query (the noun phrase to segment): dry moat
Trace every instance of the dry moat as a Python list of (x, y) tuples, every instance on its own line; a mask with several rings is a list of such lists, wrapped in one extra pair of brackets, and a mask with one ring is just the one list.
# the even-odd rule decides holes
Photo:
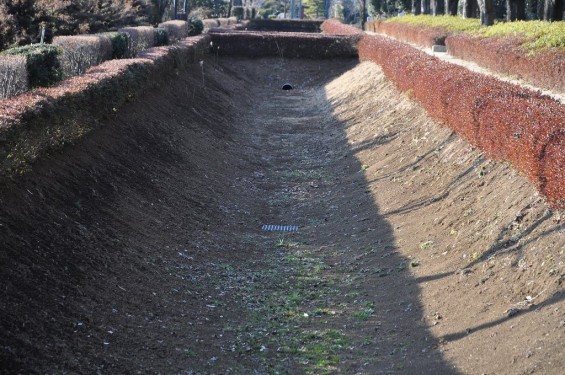
[[(526, 179), (506, 164), (488, 160), (450, 130), (431, 121), (417, 104), (391, 86), (377, 65), (352, 59), (308, 60), (275, 58), (249, 59), (212, 56), (106, 118), (103, 125), (80, 141), (35, 163), (29, 173), (0, 184), (0, 373), (13, 374), (438, 374), (560, 374), (563, 368), (565, 226), (562, 213), (551, 210)], [(300, 230), (291, 233), (262, 231), (263, 224), (297, 225)], [(293, 90), (280, 89), (288, 82)]]

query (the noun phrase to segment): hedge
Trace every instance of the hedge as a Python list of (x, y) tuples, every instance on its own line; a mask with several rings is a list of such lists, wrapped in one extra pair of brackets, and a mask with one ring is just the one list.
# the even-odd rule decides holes
[(205, 32), (211, 29), (216, 28), (220, 26), (218, 19), (202, 19), (203, 27), (204, 32)]
[(400, 90), (406, 92), (421, 103), (430, 116), (448, 125), (472, 144), (482, 149), (488, 157), (510, 161), (519, 171), (525, 174), (546, 197), (551, 206), (565, 209), (565, 105), (539, 93), (471, 71), (457, 65), (447, 63), (404, 44), (381, 36), (366, 36), (359, 42), (359, 53), (361, 60), (372, 60), (381, 66), (386, 76), (393, 81)]
[(427, 47), (431, 48), (434, 45), (445, 45), (445, 41), (449, 34), (448, 31), (440, 27), (433, 27), (396, 22), (386, 22), (378, 21), (376, 24), (376, 32), (388, 35), (402, 41), (415, 44), (423, 47)]
[(106, 32), (99, 34), (106, 36), (111, 39), (112, 47), (112, 54), (111, 59), (117, 59), (126, 58), (128, 51), (128, 36), (126, 33), (118, 32)]
[(118, 30), (120, 32), (124, 33), (128, 35), (128, 57), (135, 57), (144, 50), (154, 46), (155, 38), (154, 34), (153, 27), (147, 26), (140, 26), (136, 27), (125, 27)]
[(565, 91), (565, 52), (561, 49), (544, 49), (531, 53), (522, 47), (524, 40), (519, 37), (493, 37), (489, 38), (466, 35), (453, 35), (446, 38), (446, 45), (449, 53), (456, 57), (477, 63), (479, 65), (497, 72), (521, 79), (543, 88)]
[(61, 58), (61, 64), (64, 78), (83, 74), (88, 67), (100, 64), (102, 62), (111, 59), (113, 54), (113, 47), (111, 37), (101, 34), (96, 35), (57, 36), (53, 40), (53, 45), (60, 46), (63, 51)]
[(181, 39), (188, 37), (189, 31), (188, 21), (178, 20), (170, 20), (172, 21), (167, 21), (159, 24), (159, 28), (163, 28), (167, 31), (170, 43), (173, 43)]
[(153, 29), (154, 33), (154, 46), (161, 46), (168, 45), (169, 43), (169, 35), (166, 29), (164, 28), (155, 28)]
[(189, 22), (189, 36), (193, 36), (198, 35), (202, 33), (204, 28), (203, 22), (199, 19), (191, 19)]
[[(376, 22), (377, 31), (399, 40), (425, 47), (430, 47), (435, 44), (446, 45), (448, 52), (455, 57), (474, 62), (481, 66), (505, 75), (524, 80), (542, 88), (565, 91), (565, 63), (564, 52), (562, 48), (533, 48), (537, 41), (529, 41), (528, 37), (520, 34), (520, 23), (512, 23), (507, 25), (514, 25), (518, 31), (514, 34), (502, 36), (485, 36), (480, 33), (468, 34), (474, 30), (486, 30), (482, 33), (487, 34), (493, 28), (479, 29), (479, 25), (474, 25), (475, 20), (462, 21), (458, 19), (451, 26), (454, 30), (448, 30), (448, 26), (430, 26), (425, 24), (436, 18), (438, 24), (443, 21), (446, 25), (450, 25), (449, 17), (439, 17), (431, 18), (423, 16), (415, 17), (402, 17)], [(541, 30), (557, 24), (535, 24), (530, 27)], [(546, 40), (560, 31), (556, 30), (546, 36)], [(550, 41), (545, 40), (546, 44), (551, 45)], [(524, 48), (530, 44), (530, 49)]]
[(28, 88), (28, 83), (27, 62), (25, 56), (0, 56), (0, 100), (25, 92)]
[(254, 31), (269, 31), (292, 32), (306, 32), (317, 33), (321, 32), (321, 27), (322, 21), (314, 20), (298, 20), (256, 19), (254, 18), (247, 21), (246, 29)]
[(330, 19), (323, 22), (320, 27), (323, 32), (328, 34), (337, 35), (357, 35), (362, 33), (362, 30), (353, 26), (344, 24), (340, 21), (335, 19)]
[(233, 6), (232, 9), (232, 15), (238, 20), (240, 20), (244, 18), (244, 7), (242, 6)]
[(13, 48), (1, 52), (0, 55), (18, 55), (26, 57), (29, 86), (32, 88), (51, 85), (61, 80), (62, 76), (62, 72), (60, 64), (59, 57), (62, 53), (62, 49), (56, 46), (43, 44), (32, 45)]
[(332, 36), (320, 34), (302, 33), (280, 33), (233, 31), (224, 31), (218, 30), (210, 33), (214, 45), (219, 55), (255, 57), (276, 56), (283, 58), (304, 58), (319, 59), (339, 57), (357, 57), (356, 44), (359, 38), (355, 36)]
[(378, 31), (377, 30), (377, 26), (379, 22), (378, 20), (370, 20), (365, 23), (365, 31), (374, 32)]
[(84, 75), (70, 78), (53, 87), (36, 89), (21, 95), (0, 102), (0, 175), (11, 175), (25, 172), (33, 161), (45, 154), (66, 144), (75, 142), (91, 130), (99, 126), (101, 119), (112, 114), (127, 102), (150, 87), (165, 84), (168, 80), (175, 79), (177, 70), (198, 60), (210, 42), (210, 37), (206, 35), (185, 39), (171, 46), (156, 47), (145, 51), (138, 58), (107, 61), (98, 66), (89, 68)]

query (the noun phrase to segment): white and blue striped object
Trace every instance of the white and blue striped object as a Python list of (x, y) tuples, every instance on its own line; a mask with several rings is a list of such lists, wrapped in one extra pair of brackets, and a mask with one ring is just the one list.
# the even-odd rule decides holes
[(261, 230), (268, 231), (291, 232), (297, 232), (298, 230), (298, 226), (290, 225), (263, 225)]

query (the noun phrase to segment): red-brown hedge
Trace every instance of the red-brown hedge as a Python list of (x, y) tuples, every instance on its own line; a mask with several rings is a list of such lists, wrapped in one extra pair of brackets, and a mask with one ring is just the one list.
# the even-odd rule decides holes
[(434, 45), (444, 45), (448, 34), (446, 30), (440, 27), (429, 27), (396, 22), (377, 22), (376, 29), (377, 32), (393, 37), (396, 39), (421, 46), (430, 48)]
[(554, 207), (565, 208), (565, 124), (565, 105), (539, 93), (468, 70), (462, 67), (444, 62), (402, 43), (380, 36), (364, 36), (358, 45), (360, 58), (376, 62), (401, 91), (406, 91), (421, 103), (431, 116), (449, 126), (474, 145), (484, 150), (485, 154), (490, 157), (509, 161), (519, 170), (528, 176)]
[(276, 56), (287, 58), (298, 58), (319, 59), (339, 57), (357, 57), (357, 52), (356, 44), (359, 38), (355, 36), (329, 35), (308, 33), (276, 32), (255, 32), (243, 31), (211, 30), (211, 34), (214, 50), (220, 55), (254, 57)]
[(376, 32), (378, 26), (377, 26), (380, 21), (379, 20), (371, 19), (373, 20), (368, 20), (365, 24), (365, 31), (374, 32)]
[(187, 21), (179, 20), (171, 20), (158, 24), (159, 28), (164, 28), (167, 32), (170, 45), (171, 44), (177, 41), (188, 37), (189, 31), (189, 24)]
[(328, 19), (322, 23), (320, 27), (323, 32), (327, 34), (338, 35), (357, 35), (362, 34), (362, 30), (353, 26), (344, 24), (340, 21), (335, 19)]
[(518, 37), (506, 37), (488, 38), (474, 37), (464, 34), (448, 36), (445, 42), (449, 53), (454, 56), (477, 63), (479, 65), (497, 72), (521, 79), (543, 88), (565, 91), (565, 57), (563, 52), (549, 50), (537, 52), (533, 55), (529, 55), (527, 51), (521, 47), (523, 40)]
[(177, 69), (194, 62), (203, 54), (210, 41), (210, 36), (204, 35), (185, 39), (174, 45), (153, 48), (143, 51), (137, 59), (112, 60), (88, 69), (84, 75), (70, 78), (53, 87), (36, 89), (21, 95), (0, 102), (0, 175), (9, 175), (21, 172), (26, 169), (28, 164), (51, 150), (73, 142), (98, 125), (99, 120), (112, 113), (125, 103), (152, 86), (164, 84), (169, 79), (175, 79)]

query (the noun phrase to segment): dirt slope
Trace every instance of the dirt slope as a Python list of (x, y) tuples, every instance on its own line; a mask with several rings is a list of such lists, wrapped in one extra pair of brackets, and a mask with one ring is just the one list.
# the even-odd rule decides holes
[[(341, 373), (364, 374), (392, 373), (477, 374), (557, 373), (565, 366), (562, 345), (565, 322), (562, 281), (565, 241), (562, 213), (552, 212), (524, 179), (505, 164), (485, 160), (455, 135), (427, 119), (420, 109), (392, 88), (375, 65), (347, 60), (325, 61), (215, 59), (193, 69), (110, 118), (104, 128), (90, 135), (80, 144), (34, 166), (32, 174), (2, 184), (0, 194), (0, 286), (0, 368), (2, 373), (201, 374)], [(281, 234), (261, 231), (261, 224), (300, 225), (299, 233)], [(291, 91), (279, 90), (288, 81), (296, 87)]]

